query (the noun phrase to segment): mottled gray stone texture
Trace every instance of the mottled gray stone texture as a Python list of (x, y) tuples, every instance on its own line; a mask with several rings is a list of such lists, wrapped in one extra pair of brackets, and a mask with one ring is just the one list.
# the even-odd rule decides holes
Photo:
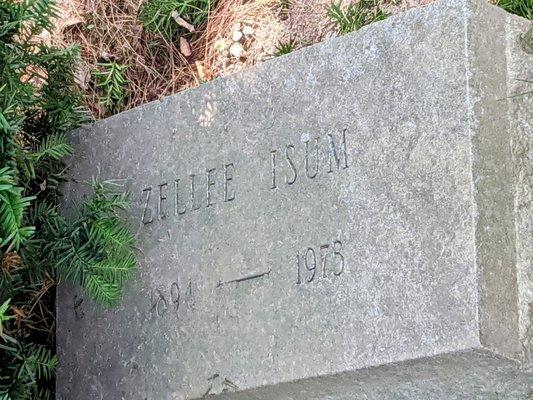
[[(523, 51), (519, 38), (528, 22), (478, 0), (448, 0), (390, 18), (348, 35), (265, 62), (261, 66), (143, 106), (78, 130), (72, 135), (76, 153), (71, 166), (72, 181), (65, 187), (67, 205), (85, 193), (79, 182), (87, 181), (99, 170), (102, 178), (123, 180), (131, 193), (130, 221), (138, 241), (140, 270), (118, 309), (97, 310), (76, 287), (60, 285), (58, 292), (58, 400), (118, 399), (179, 400), (250, 389), (259, 399), (525, 398), (532, 377), (525, 370), (531, 356), (532, 250), (531, 95), (512, 97), (527, 86), (519, 79), (531, 79), (531, 55)], [(398, 364), (317, 379), (312, 377), (337, 374), (392, 363)]]
[(509, 73), (508, 78), (508, 92), (512, 98), (508, 101), (509, 109), (509, 117), (513, 158), (513, 169), (516, 188), (515, 204), (516, 216), (516, 227), (517, 276), (519, 300), (519, 333), (522, 349), (523, 358), (530, 366), (533, 362), (533, 118), (532, 114), (533, 106), (533, 82), (533, 58), (533, 24), (530, 24), (530, 40), (527, 45), (524, 41), (524, 22), (516, 19), (510, 19), (507, 31), (507, 53)]
[(454, 353), (407, 361), (322, 377), (302, 380), (233, 393), (214, 396), (212, 400), (270, 400), (274, 399), (293, 400), (410, 400), (414, 399), (433, 400), (530, 400), (533, 396), (533, 375), (531, 371), (524, 372), (518, 363), (485, 351), (473, 350), (471, 351)]

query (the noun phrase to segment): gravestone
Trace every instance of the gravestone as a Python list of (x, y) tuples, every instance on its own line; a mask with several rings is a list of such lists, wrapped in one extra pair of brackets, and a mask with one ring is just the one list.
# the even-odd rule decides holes
[(531, 60), (520, 36), (529, 23), (479, 0), (445, 0), (370, 25), (353, 34), (328, 41), (79, 129), (71, 136), (77, 153), (70, 168), (72, 180), (64, 187), (68, 205), (84, 192), (79, 184), (99, 172), (102, 179), (122, 179), (131, 193), (130, 221), (137, 238), (140, 271), (117, 309), (97, 310), (76, 286), (60, 285), (58, 292), (58, 399), (112, 399), (177, 400), (219, 395), (224, 399), (487, 398), (527, 398), (533, 380), (527, 366), (531, 356), (533, 287), (531, 280), (532, 189), (532, 95), (513, 96), (529, 88), (522, 79), (532, 79)]

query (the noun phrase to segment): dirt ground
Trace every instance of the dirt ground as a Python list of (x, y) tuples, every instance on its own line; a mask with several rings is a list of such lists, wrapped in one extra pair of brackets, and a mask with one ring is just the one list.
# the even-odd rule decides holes
[[(126, 73), (129, 94), (122, 110), (199, 85), (204, 82), (254, 65), (274, 56), (281, 44), (292, 43), (298, 48), (316, 43), (336, 35), (335, 29), (325, 12), (333, 0), (220, 0), (210, 15), (206, 24), (189, 37), (180, 38), (179, 43), (169, 43), (146, 32), (136, 17), (144, 0), (63, 0), (58, 4), (60, 12), (55, 28), (45, 39), (57, 45), (79, 45), (82, 51), (77, 76), (91, 110), (97, 118), (108, 116), (110, 112), (99, 105), (99, 94), (92, 79), (92, 73), (99, 69), (102, 62), (112, 60), (128, 66)], [(432, 0), (385, 0), (381, 7), (390, 15), (426, 4)], [(342, 0), (345, 6), (358, 0)], [(155, 41), (159, 43), (156, 47), (152, 46)]]
[[(291, 36), (295, 38), (297, 42), (305, 44), (311, 44), (320, 42), (336, 34), (328, 18), (326, 17), (327, 9), (332, 2), (331, 0), (294, 0), (288, 9), (287, 17), (283, 22), (286, 37)], [(389, 1), (383, 2), (383, 9), (390, 15), (407, 10), (411, 8), (428, 4), (433, 0), (399, 0), (397, 1)], [(344, 1), (344, 4), (352, 3), (356, 1)]]

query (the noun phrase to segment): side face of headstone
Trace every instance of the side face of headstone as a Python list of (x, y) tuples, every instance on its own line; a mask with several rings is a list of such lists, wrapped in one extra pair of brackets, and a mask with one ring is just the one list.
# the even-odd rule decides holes
[(508, 97), (509, 59), (513, 56), (506, 51), (510, 46), (507, 35), (510, 31), (507, 20), (511, 16), (500, 9), (488, 6), (485, 2), (473, 2), (467, 9), (466, 44), (465, 48), (468, 77), (467, 94), (471, 116), (469, 123), (472, 130), (472, 179), (475, 210), (475, 227), (476, 259), (479, 281), (479, 324), (481, 344), (509, 357), (519, 356), (520, 348), (518, 321), (517, 260), (515, 222), (515, 187), (513, 183), (513, 163), (511, 149), (511, 139)]
[(519, 333), (522, 352), (522, 359), (530, 365), (533, 363), (533, 244), (532, 240), (533, 236), (533, 91), (533, 67), (533, 26), (521, 20), (515, 19), (508, 20), (507, 51), (509, 75), (508, 90), (510, 98), (509, 105), (509, 115), (512, 149), (514, 161), (514, 179), (516, 183), (516, 198), (515, 202), (517, 278), (517, 285), (519, 309)]
[[(475, 72), (489, 67), (470, 39), (483, 34), (473, 22), (482, 17), (476, 2), (446, 1), (395, 17), (352, 34), (279, 58), (247, 71), (124, 113), (79, 130), (74, 136), (77, 158), (72, 164), (72, 177), (78, 182), (91, 179), (99, 167), (103, 179), (123, 179), (132, 194), (131, 222), (138, 238), (140, 271), (118, 310), (95, 310), (76, 287), (60, 286), (58, 300), (58, 350), (61, 360), (57, 383), (59, 399), (183, 399), (271, 384), (481, 346), (484, 339), (503, 353), (516, 352), (518, 311), (511, 309), (509, 343), (499, 343), (505, 329), (493, 313), (500, 303), (511, 308), (517, 294), (516, 271), (502, 271), (512, 293), (495, 302), (480, 289), (479, 257), (487, 257), (487, 271), (499, 272), (488, 247), (481, 249), (480, 215), (492, 224), (490, 209), (512, 198), (512, 171), (506, 169), (493, 176), (485, 191), (478, 189), (478, 174), (495, 166), (484, 160), (511, 161), (506, 137), (497, 142), (503, 146), (484, 146), (484, 138), (495, 141), (488, 125), (479, 124), (486, 98), (506, 97), (505, 87), (488, 88)], [(505, 240), (500, 249), (502, 263), (515, 262)], [(83, 190), (74, 181), (66, 188), (69, 199), (78, 198)], [(489, 237), (495, 243), (515, 228), (511, 223)], [(499, 188), (492, 203), (486, 199), (495, 184)], [(504, 208), (498, 216), (510, 216), (514, 210)]]

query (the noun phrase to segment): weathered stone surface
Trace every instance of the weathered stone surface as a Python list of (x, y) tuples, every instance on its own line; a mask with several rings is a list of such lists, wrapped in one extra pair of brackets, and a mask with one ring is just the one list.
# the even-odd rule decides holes
[(533, 395), (533, 376), (531, 372), (524, 372), (518, 363), (490, 353), (486, 351), (474, 350), (436, 356), (364, 369), (358, 371), (302, 380), (217, 396), (217, 400), (264, 400), (279, 399), (302, 400), (352, 400), (356, 399), (373, 400), (404, 400), (421, 399), (428, 400), (459, 399), (494, 400), (498, 399), (513, 400), (530, 400)]
[(513, 19), (509, 21), (507, 54), (509, 69), (508, 91), (510, 96), (514, 96), (509, 103), (509, 117), (513, 157), (514, 177), (516, 185), (515, 207), (516, 211), (516, 233), (517, 273), (519, 308), (519, 334), (522, 347), (524, 360), (530, 364), (533, 363), (533, 247), (532, 243), (533, 233), (533, 119), (532, 115), (533, 105), (533, 67), (533, 53), (530, 49), (533, 44), (533, 24), (528, 30), (530, 37), (528, 46), (523, 42), (524, 32), (524, 25), (520, 20)]
[[(100, 168), (103, 178), (124, 179), (132, 193), (131, 220), (139, 240), (141, 271), (118, 310), (96, 311), (75, 287), (60, 286), (58, 296), (58, 349), (61, 359), (57, 383), (59, 399), (182, 399), (238, 390), (475, 348), (486, 348), (504, 357), (524, 359), (531, 346), (531, 322), (526, 312), (531, 300), (531, 244), (526, 237), (531, 226), (530, 177), (530, 98), (506, 98), (515, 91), (512, 72), (527, 80), (529, 60), (513, 42), (528, 23), (480, 1), (450, 0), (399, 15), (352, 34), (269, 61), (256, 68), (138, 108), (78, 130), (73, 136), (77, 157), (71, 168), (73, 180), (65, 189), (70, 200), (80, 195), (79, 181), (88, 180)], [(482, 374), (502, 372), (492, 380), (497, 383), (513, 372), (524, 387), (532, 380), (513, 363), (475, 351), (462, 365), (464, 375), (480, 356), (491, 358)], [(276, 390), (268, 398), (299, 398)], [(354, 397), (340, 393), (337, 399)]]

